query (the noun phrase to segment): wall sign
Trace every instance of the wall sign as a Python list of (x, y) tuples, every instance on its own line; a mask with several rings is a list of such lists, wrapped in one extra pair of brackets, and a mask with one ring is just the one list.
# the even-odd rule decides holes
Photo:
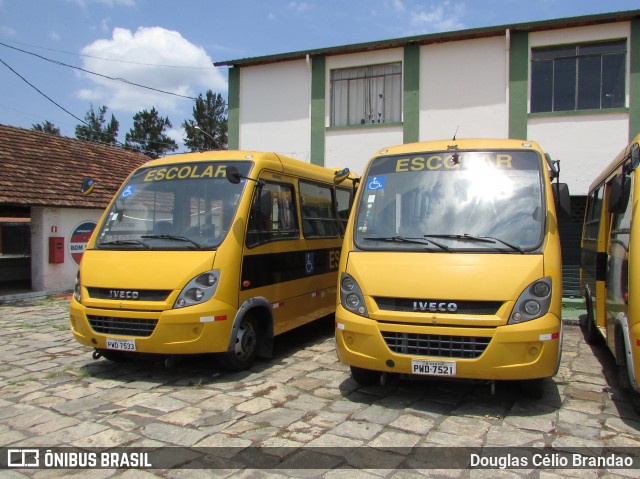
[(79, 224), (73, 231), (68, 242), (70, 255), (75, 263), (79, 265), (81, 259), (84, 251), (93, 231), (97, 223), (90, 221)]

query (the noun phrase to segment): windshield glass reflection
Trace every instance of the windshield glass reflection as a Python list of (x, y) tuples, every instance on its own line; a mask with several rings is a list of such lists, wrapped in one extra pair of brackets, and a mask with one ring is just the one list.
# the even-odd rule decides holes
[(424, 241), (423, 249), (445, 251), (459, 249), (488, 250), (511, 252), (531, 251), (539, 247), (543, 236), (545, 215), (544, 210), (540, 156), (535, 151), (466, 151), (452, 152), (448, 151), (375, 158), (361, 184), (364, 190), (358, 207), (355, 236), (357, 245), (364, 249), (421, 249), (419, 239)]
[(98, 237), (97, 247), (113, 249), (182, 249), (187, 250), (214, 249), (221, 243), (229, 229), (236, 211), (245, 183), (233, 184), (226, 179), (226, 167), (233, 165), (244, 175), (248, 175), (251, 166), (250, 162), (204, 162), (150, 167), (135, 172), (113, 202)]

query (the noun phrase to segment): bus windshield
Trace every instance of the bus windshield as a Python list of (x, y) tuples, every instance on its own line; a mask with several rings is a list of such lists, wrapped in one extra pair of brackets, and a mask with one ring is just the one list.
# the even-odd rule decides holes
[(414, 153), (374, 158), (361, 184), (362, 192), (355, 223), (355, 242), (360, 249), (411, 250), (447, 252), (465, 250), (477, 250), (522, 253), (538, 249), (542, 243), (546, 215), (541, 170), (541, 156), (535, 151), (484, 151), (452, 150), (454, 151)]
[(95, 245), (101, 249), (134, 249), (173, 250), (216, 249), (225, 237), (236, 211), (246, 181), (242, 180), (239, 184), (230, 183), (226, 177), (226, 167), (235, 166), (243, 176), (248, 175), (252, 162), (222, 161), (173, 164), (142, 168), (134, 173), (120, 191), (107, 213)]

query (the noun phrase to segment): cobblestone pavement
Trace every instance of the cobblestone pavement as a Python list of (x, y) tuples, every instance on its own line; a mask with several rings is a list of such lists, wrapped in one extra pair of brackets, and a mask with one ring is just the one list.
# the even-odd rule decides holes
[[(332, 321), (322, 321), (277, 338), (275, 358), (258, 362), (249, 371), (231, 374), (219, 372), (212, 358), (186, 359), (167, 369), (161, 361), (145, 360), (117, 364), (104, 359), (93, 360), (89, 349), (74, 342), (68, 328), (68, 300), (51, 298), (0, 305), (0, 446), (17, 448), (70, 446), (107, 448), (120, 446), (155, 447), (161, 446), (246, 448), (252, 446), (279, 448), (305, 446), (354, 448), (444, 446), (552, 446), (556, 448), (584, 447), (595, 451), (607, 447), (640, 447), (640, 418), (634, 414), (628, 396), (617, 388), (612, 359), (605, 349), (588, 346), (575, 322), (566, 325), (561, 370), (552, 380), (547, 380), (544, 398), (538, 400), (522, 397), (515, 385), (501, 382), (492, 396), (489, 385), (476, 382), (395, 379), (384, 386), (359, 387), (350, 377), (348, 367), (336, 361)], [(69, 477), (244, 477), (409, 478), (427, 476), (458, 477), (638, 477), (638, 470), (558, 469), (468, 470), (446, 469), (431, 471), (412, 469), (376, 469), (376, 456), (368, 455), (364, 464), (354, 464), (354, 469), (254, 469), (74, 470), (64, 472)], [(0, 470), (1, 477), (60, 477), (62, 470)]]

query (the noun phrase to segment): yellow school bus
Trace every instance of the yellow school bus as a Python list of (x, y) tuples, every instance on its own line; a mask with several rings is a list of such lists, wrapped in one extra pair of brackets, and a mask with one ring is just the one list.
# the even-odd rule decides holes
[(363, 176), (346, 232), (339, 268), (339, 297), (336, 314), (336, 340), (339, 359), (350, 366), (353, 379), (362, 384), (384, 381), (388, 373), (422, 376), (489, 380), (494, 388), (496, 380), (522, 380), (523, 390), (530, 395), (542, 395), (542, 379), (554, 375), (559, 365), (562, 337), (561, 304), (561, 259), (554, 189), (563, 208), (568, 209), (569, 196), (566, 185), (550, 183), (559, 171), (534, 141), (494, 139), (460, 139), (414, 143), (382, 149), (371, 159)]
[(355, 175), (342, 175), (348, 179), (339, 185), (334, 184), (335, 171), (272, 153), (241, 151), (211, 151), (179, 155), (151, 161), (134, 171), (117, 192), (90, 239), (80, 265), (70, 311), (71, 330), (78, 342), (95, 348), (94, 357), (116, 360), (142, 353), (166, 354), (168, 359), (185, 354), (219, 353), (224, 366), (234, 371), (248, 367), (257, 356), (270, 356), (274, 336), (334, 312), (339, 256), (345, 226), (354, 193)]
[(640, 134), (624, 148), (590, 185), (586, 206), (582, 240), (581, 287), (587, 314), (580, 319), (587, 343), (593, 344), (604, 341), (614, 356), (618, 370), (618, 378), (622, 387), (630, 389), (634, 409), (640, 414), (640, 301), (632, 294), (633, 286), (640, 284), (640, 257), (634, 263), (632, 252), (640, 248), (640, 222), (634, 219), (640, 194), (635, 186), (640, 160)]

